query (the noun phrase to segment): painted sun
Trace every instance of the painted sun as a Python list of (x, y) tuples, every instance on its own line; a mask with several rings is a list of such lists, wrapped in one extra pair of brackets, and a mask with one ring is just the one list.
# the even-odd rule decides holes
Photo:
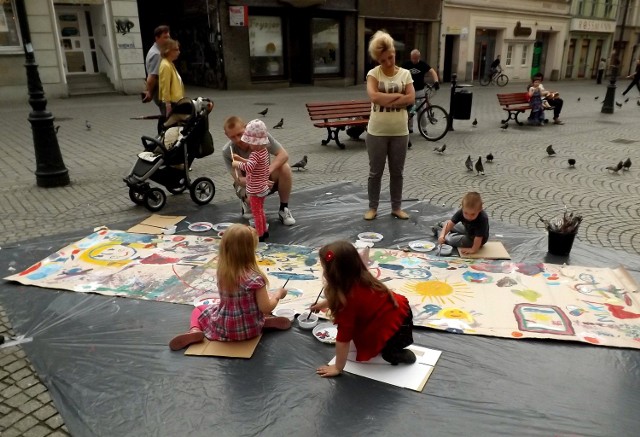
[(403, 290), (422, 297), (421, 303), (428, 299), (432, 302), (436, 302), (441, 305), (455, 304), (463, 301), (471, 297), (473, 293), (466, 282), (461, 282), (449, 283), (444, 281), (434, 280), (428, 281), (409, 281), (404, 285)]

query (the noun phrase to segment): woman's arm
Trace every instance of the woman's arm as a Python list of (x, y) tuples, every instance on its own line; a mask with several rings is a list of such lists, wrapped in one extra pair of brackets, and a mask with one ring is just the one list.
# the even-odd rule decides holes
[[(378, 80), (372, 76), (368, 76), (367, 81), (367, 92), (370, 99), (374, 104), (385, 107), (392, 106), (401, 106), (397, 100), (404, 96), (399, 93), (383, 93), (378, 90)], [(407, 106), (406, 104), (403, 106)]]
[(265, 285), (256, 291), (256, 296), (258, 307), (263, 314), (270, 314), (277, 305), (280, 299), (282, 299), (288, 294), (285, 288), (281, 288), (277, 291), (276, 296), (271, 296), (268, 292)]

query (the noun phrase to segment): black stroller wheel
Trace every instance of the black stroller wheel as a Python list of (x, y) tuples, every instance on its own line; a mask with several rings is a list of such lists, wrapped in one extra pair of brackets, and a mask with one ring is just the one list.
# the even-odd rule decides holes
[(137, 205), (144, 205), (145, 201), (143, 193), (136, 190), (132, 187), (130, 187), (129, 190), (129, 196), (131, 201)]
[(147, 209), (153, 212), (159, 211), (163, 208), (166, 203), (166, 195), (163, 190), (157, 188), (153, 188), (144, 194), (144, 199), (145, 205)]
[(191, 184), (190, 191), (191, 198), (195, 203), (199, 205), (203, 205), (207, 204), (212, 200), (215, 195), (215, 186), (212, 180), (206, 177), (202, 177), (197, 179)]

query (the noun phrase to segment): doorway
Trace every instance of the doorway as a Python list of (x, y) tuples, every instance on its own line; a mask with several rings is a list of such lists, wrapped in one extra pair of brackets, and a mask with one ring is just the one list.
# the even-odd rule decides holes
[(589, 39), (583, 39), (580, 52), (578, 76), (580, 78), (584, 78), (586, 74), (587, 63), (587, 59), (591, 40)]
[(455, 71), (453, 67), (453, 63), (454, 55), (453, 57), (454, 50), (456, 43), (457, 35), (445, 35), (445, 46), (443, 72), (443, 77), (440, 79), (444, 82), (450, 82), (452, 73)]
[(311, 21), (308, 15), (300, 13), (293, 13), (289, 20), (288, 51), (288, 57), (289, 74), (291, 85), (313, 85), (313, 60), (311, 34)]
[(495, 49), (497, 34), (497, 30), (493, 29), (476, 29), (476, 37), (474, 53), (474, 64), (473, 79), (476, 80), (480, 77), (489, 74), (489, 69), (490, 65), (495, 58)]
[(591, 79), (595, 79), (597, 77), (599, 64), (601, 59), (602, 55), (603, 40), (597, 40), (596, 45), (594, 56), (592, 64), (592, 68)]
[(60, 45), (63, 51), (65, 72), (70, 75), (77, 74), (96, 73), (99, 71), (96, 51), (96, 47), (91, 19), (90, 11), (88, 7), (56, 7), (56, 16), (58, 23)]

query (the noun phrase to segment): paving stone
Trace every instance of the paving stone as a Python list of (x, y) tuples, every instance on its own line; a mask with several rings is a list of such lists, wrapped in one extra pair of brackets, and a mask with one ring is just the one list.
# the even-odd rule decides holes
[(20, 392), (3, 402), (7, 405), (11, 407), (16, 408), (21, 405), (27, 402), (30, 398), (22, 392)]
[(8, 399), (12, 397), (21, 392), (21, 389), (16, 385), (11, 385), (0, 393), (0, 397), (5, 398), (3, 399)]
[(51, 429), (45, 426), (41, 425), (37, 425), (28, 430), (22, 435), (25, 437), (43, 437), (47, 436), (51, 434)]
[(38, 401), (33, 399), (31, 399), (20, 405), (18, 405), (18, 409), (22, 412), (26, 414), (29, 414), (41, 407), (42, 405), (43, 404)]
[(39, 409), (34, 412), (33, 411), (33, 416), (37, 418), (38, 420), (43, 421), (49, 418), (55, 414), (57, 413), (56, 409), (50, 404), (43, 406)]
[(24, 359), (16, 359), (16, 360), (7, 365), (3, 366), (5, 370), (10, 373), (14, 373), (28, 365), (27, 361)]
[(46, 387), (41, 383), (37, 383), (36, 385), (32, 386), (24, 391), (24, 393), (28, 395), (29, 397), (33, 397), (37, 396), (46, 391)]
[(27, 389), (32, 386), (39, 383), (39, 381), (37, 377), (31, 372), (30, 376), (24, 378), (20, 380), (15, 384), (22, 389)]
[(56, 429), (61, 427), (61, 426), (65, 424), (60, 414), (55, 414), (55, 415), (48, 419), (47, 419), (45, 423), (52, 429)]
[(13, 427), (1, 432), (0, 436), (5, 437), (16, 437), (21, 436), (23, 435), (23, 431), (21, 431), (16, 428), (13, 428)]
[(2, 417), (0, 417), (0, 429), (7, 428), (8, 428), (12, 425), (17, 422), (25, 416), (24, 413), (23, 413), (19, 411), (15, 410)]
[(38, 425), (38, 420), (31, 416), (26, 416), (14, 424), (13, 427), (18, 429), (23, 432), (23, 433), (37, 425)]

